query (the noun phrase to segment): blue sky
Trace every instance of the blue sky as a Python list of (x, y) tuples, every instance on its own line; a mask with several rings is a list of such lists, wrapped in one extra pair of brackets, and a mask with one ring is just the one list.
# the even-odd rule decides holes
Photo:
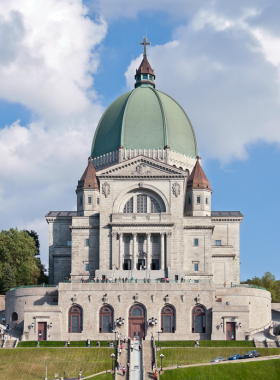
[(279, 253), (277, 241), (279, 225), (278, 216), (280, 209), (277, 190), (280, 181), (278, 176), (280, 157), (279, 99), (280, 87), (280, 29), (279, 24), (280, 6), (276, 0), (212, 1), (174, 0), (172, 8), (167, 0), (152, 0), (145, 5), (129, 0), (88, 0), (83, 3), (79, 0), (47, 0), (39, 4), (34, 0), (2, 0), (0, 11), (0, 229), (8, 229), (14, 227), (37, 230), (40, 236), (43, 260), (47, 265), (48, 247), (48, 226), (43, 217), (49, 210), (74, 210), (76, 205), (75, 192), (77, 181), (84, 171), (96, 125), (104, 110), (116, 97), (133, 87), (134, 72), (141, 58), (139, 42), (146, 33), (152, 44), (148, 51), (149, 60), (155, 70), (157, 88), (174, 97), (184, 108), (194, 125), (204, 169), (213, 189), (212, 210), (239, 210), (245, 215), (241, 227), (241, 280), (270, 271), (278, 277), (278, 272), (275, 268)]

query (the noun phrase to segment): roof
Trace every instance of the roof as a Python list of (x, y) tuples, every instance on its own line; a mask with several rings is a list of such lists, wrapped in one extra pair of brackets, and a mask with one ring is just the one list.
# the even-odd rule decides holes
[(73, 217), (77, 216), (77, 212), (75, 211), (51, 211), (44, 217)]
[(150, 74), (154, 75), (154, 70), (152, 69), (148, 60), (147, 57), (144, 57), (139, 67), (136, 71), (136, 75), (149, 73)]
[(201, 166), (199, 161), (200, 157), (197, 156), (197, 160), (192, 172), (187, 182), (187, 189), (204, 189), (211, 190), (211, 188), (210, 183), (205, 174)]
[(211, 216), (217, 217), (221, 216), (222, 217), (244, 217), (242, 213), (239, 211), (212, 211), (211, 214)]
[(104, 155), (104, 154), (118, 150), (121, 145), (126, 149), (163, 149), (167, 146), (174, 151), (192, 157), (196, 157), (198, 153), (197, 141), (193, 127), (187, 115), (183, 109), (176, 101), (166, 94), (151, 87), (145, 87), (141, 86), (122, 95), (113, 102), (105, 111), (96, 129), (92, 145), (91, 154), (94, 158)]
[(88, 159), (88, 163), (87, 167), (84, 172), (81, 178), (78, 182), (78, 187), (76, 188), (89, 188), (99, 190), (98, 182), (96, 176), (96, 172), (94, 167), (92, 163), (92, 157), (89, 157)]

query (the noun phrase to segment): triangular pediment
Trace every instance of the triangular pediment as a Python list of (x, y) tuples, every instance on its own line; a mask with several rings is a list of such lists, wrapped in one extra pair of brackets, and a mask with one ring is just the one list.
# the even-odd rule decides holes
[(154, 159), (149, 158), (145, 156), (139, 156), (111, 166), (97, 172), (96, 173), (97, 177), (102, 178), (156, 178), (154, 177), (163, 178), (184, 178), (188, 176), (188, 172), (171, 166)]

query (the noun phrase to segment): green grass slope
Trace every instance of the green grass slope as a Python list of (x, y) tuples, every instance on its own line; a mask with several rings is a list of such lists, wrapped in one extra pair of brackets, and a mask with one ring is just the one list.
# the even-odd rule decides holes
[(161, 380), (183, 380), (187, 379), (198, 380), (248, 380), (279, 380), (280, 366), (280, 360), (275, 359), (273, 360), (262, 361), (256, 362), (236, 363), (208, 366), (195, 367), (170, 370), (166, 370), (160, 377)]
[[(218, 356), (222, 356), (226, 359), (232, 354), (238, 353), (244, 355), (248, 350), (252, 350), (252, 348), (200, 348), (167, 348), (157, 351), (157, 359), (158, 367), (160, 364), (160, 356), (161, 352), (164, 356), (163, 363), (163, 367), (172, 366), (176, 364), (180, 365), (184, 365), (200, 363), (205, 363), (210, 362), (213, 358)], [(280, 354), (280, 348), (258, 348), (259, 353), (260, 351), (261, 356), (278, 355)]]
[[(82, 375), (86, 376), (106, 370), (111, 368), (111, 355), (114, 351), (113, 349), (105, 348), (23, 348), (21, 349), (4, 349), (0, 350), (0, 379), (11, 380), (17, 379), (26, 380), (42, 380), (45, 376), (45, 362), (47, 362), (48, 374), (48, 378), (54, 378), (55, 373), (59, 373), (59, 376), (62, 376), (64, 371), (71, 377), (78, 376), (80, 368), (82, 371)], [(103, 377), (107, 380), (111, 377)]]

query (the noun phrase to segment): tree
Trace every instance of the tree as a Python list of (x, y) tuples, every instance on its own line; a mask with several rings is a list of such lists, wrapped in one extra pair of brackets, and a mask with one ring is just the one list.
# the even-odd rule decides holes
[[(47, 284), (48, 282), (48, 277), (46, 274), (47, 270), (46, 267), (41, 261), (40, 257), (37, 257), (37, 265), (40, 272), (40, 275), (38, 279), (38, 283), (41, 284), (43, 283)], [(28, 230), (24, 230), (28, 235), (34, 239), (37, 250), (37, 252), (35, 256), (39, 256), (40, 254), (40, 245), (38, 233), (33, 230), (29, 231)]]
[(38, 233), (33, 230), (29, 231), (27, 230), (23, 230), (28, 233), (30, 237), (32, 237), (34, 239), (37, 250), (36, 256), (39, 256), (40, 254), (40, 245)]
[(4, 271), (2, 284), (1, 289), (1, 293), (4, 294), (12, 288), (16, 286), (15, 278), (13, 270), (10, 265), (11, 264), (7, 264), (5, 269)]
[(271, 294), (272, 300), (272, 302), (276, 303), (280, 302), (280, 281), (275, 279), (275, 276), (273, 275), (269, 272), (265, 272), (263, 276), (260, 278), (255, 276), (253, 279), (242, 282), (242, 283), (247, 284), (253, 285), (266, 288)]
[(38, 252), (34, 239), (26, 232), (11, 228), (9, 231), (0, 231), (0, 284), (3, 284), (4, 273), (8, 264), (9, 264), (14, 273), (15, 283), (16, 286), (36, 284), (41, 272), (38, 267), (38, 259), (35, 257)]

